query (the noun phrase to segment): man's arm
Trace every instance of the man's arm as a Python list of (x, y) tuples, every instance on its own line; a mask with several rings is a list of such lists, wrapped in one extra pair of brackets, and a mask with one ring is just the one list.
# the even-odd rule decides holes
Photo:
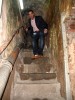
[(40, 20), (40, 21), (43, 25), (44, 29), (48, 29), (48, 25), (41, 16), (39, 16)]
[(40, 15), (40, 20), (43, 26), (44, 30), (44, 34), (47, 34), (48, 32), (48, 25)]

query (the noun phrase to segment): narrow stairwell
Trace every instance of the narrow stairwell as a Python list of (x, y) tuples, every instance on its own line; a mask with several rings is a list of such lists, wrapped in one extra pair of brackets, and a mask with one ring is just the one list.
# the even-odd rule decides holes
[[(11, 73), (10, 74), (7, 84), (6, 84), (4, 92), (2, 96), (2, 100), (67, 100), (73, 100), (71, 99), (68, 98), (72, 96), (74, 100), (75, 94), (75, 81), (74, 83), (75, 75), (75, 66), (74, 68), (75, 62), (75, 53), (75, 33), (75, 7), (72, 6), (72, 2), (75, 2), (75, 1), (73, 0), (66, 0), (68, 1), (62, 0), (55, 0), (55, 2), (52, 0), (27, 0), (23, 0), (24, 8), (25, 9), (20, 9), (20, 7), (19, 0), (15, 1), (16, 0), (3, 0), (2, 5), (2, 20), (0, 17), (0, 44), (1, 60), (3, 57), (4, 61), (6, 58), (10, 62), (14, 62), (16, 59), (17, 58), (15, 65), (12, 63), (13, 67), (12, 66), (13, 69)], [(27, 13), (30, 8), (34, 10), (36, 14), (37, 15), (41, 15), (45, 20), (48, 24), (49, 28), (48, 30), (49, 34), (47, 35), (46, 42), (47, 47), (50, 47), (48, 52), (48, 48), (45, 48), (44, 51), (44, 56), (45, 57), (34, 60), (31, 59), (32, 55), (32, 49), (23, 49), (20, 51), (20, 50), (22, 47), (19, 48), (19, 43), (22, 42), (24, 46), (25, 41), (28, 42), (26, 39), (27, 39), (31, 42), (29, 38), (22, 38), (24, 37), (22, 33), (23, 33), (23, 29), (19, 31), (19, 30), (15, 32), (19, 35), (14, 35), (15, 36), (12, 40), (8, 46), (7, 45), (12, 36), (13, 36), (14, 32), (18, 27), (23, 27), (20, 25), (24, 24), (21, 22), (25, 21), (25, 24), (28, 25), (27, 23), (28, 23)], [(67, 65), (64, 60), (64, 52), (65, 50), (63, 45), (64, 43), (64, 39), (65, 39), (62, 35), (64, 31), (64, 29), (62, 33), (62, 26), (61, 24), (63, 24), (66, 29), (65, 35), (67, 38), (66, 43), (67, 41), (68, 46), (65, 46), (66, 50), (68, 49), (69, 54), (67, 54), (67, 60), (69, 63), (67, 67), (65, 66)], [(72, 11), (70, 16), (65, 20), (65, 18), (68, 14), (70, 11), (71, 7), (72, 7)], [(18, 47), (17, 52), (16, 54), (15, 48), (17, 45)], [(71, 90), (72, 90), (72, 94), (71, 96), (70, 94)], [(66, 68), (69, 67), (70, 71), (70, 73), (68, 69)], [(18, 56), (19, 50), (20, 52), (19, 56)], [(67, 80), (67, 78), (69, 82), (70, 81), (68, 84)], [(70, 87), (70, 82), (71, 84), (71, 89)], [(13, 52), (11, 51), (15, 51), (15, 52), (11, 53)], [(73, 5), (75, 6), (75, 3)], [(66, 76), (67, 74), (68, 78)], [(63, 15), (63, 20), (62, 18)], [(22, 19), (23, 16), (23, 21)], [(13, 55), (12, 57), (11, 54)], [(22, 17), (21, 15), (22, 13)], [(2, 27), (3, 25), (3, 29)], [(51, 51), (51, 55), (50, 53)], [(70, 79), (69, 77), (70, 75)], [(69, 85), (69, 89), (68, 87)]]
[(16, 67), (14, 78), (14, 82), (12, 86), (11, 95), (11, 100), (63, 100), (65, 99), (61, 97), (60, 90), (60, 84), (57, 80), (57, 78), (56, 67), (52, 65), (50, 56), (47, 49), (44, 50), (44, 56), (45, 57), (34, 60), (31, 60), (32, 54), (32, 50), (24, 49), (26, 50), (21, 50), (21, 51), (15, 65)]

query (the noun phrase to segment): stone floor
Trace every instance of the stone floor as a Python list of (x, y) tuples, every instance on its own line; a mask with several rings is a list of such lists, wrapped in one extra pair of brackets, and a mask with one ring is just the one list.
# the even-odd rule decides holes
[(17, 60), (16, 65), (15, 63), (16, 69), (14, 78), (14, 82), (12, 86), (11, 96), (11, 100), (63, 100), (65, 99), (61, 97), (60, 90), (60, 84), (57, 80), (57, 78), (56, 67), (52, 65), (52, 64), (49, 57), (51, 55), (49, 55), (47, 50), (44, 50), (44, 56), (45, 57), (34, 60), (31, 60), (32, 54), (32, 50), (28, 50), (26, 49), (21, 51)]

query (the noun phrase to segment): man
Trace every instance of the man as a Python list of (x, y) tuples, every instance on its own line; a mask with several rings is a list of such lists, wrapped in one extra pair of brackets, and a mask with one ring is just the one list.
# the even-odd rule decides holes
[(32, 11), (34, 10), (30, 10), (28, 11), (29, 21), (29, 26), (28, 30), (31, 30), (31, 33), (34, 33), (32, 35), (33, 41), (33, 45), (32, 43), (33, 47), (33, 51), (34, 57), (33, 55), (32, 59), (35, 59), (43, 56), (43, 52), (45, 41), (44, 43), (44, 38), (45, 34), (47, 34), (48, 29), (48, 25), (47, 24), (43, 19), (41, 16), (35, 16), (34, 12)]

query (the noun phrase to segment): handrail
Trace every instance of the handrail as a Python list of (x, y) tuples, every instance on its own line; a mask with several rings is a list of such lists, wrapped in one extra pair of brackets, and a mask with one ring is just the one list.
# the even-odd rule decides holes
[(16, 35), (18, 31), (19, 33), (19, 30), (24, 26), (22, 26), (18, 28), (14, 33), (11, 39), (6, 46), (1, 52), (0, 55), (4, 52), (11, 42)]

